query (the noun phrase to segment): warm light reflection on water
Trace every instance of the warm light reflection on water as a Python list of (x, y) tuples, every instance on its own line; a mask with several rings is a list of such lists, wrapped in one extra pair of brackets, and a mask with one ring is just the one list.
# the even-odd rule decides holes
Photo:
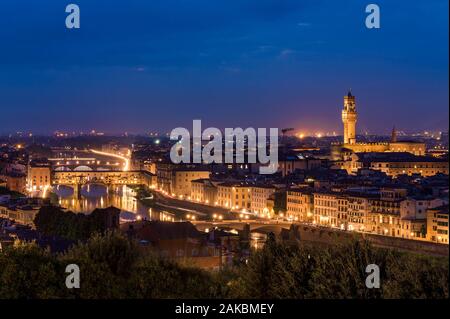
[(112, 206), (119, 208), (124, 212), (136, 214), (143, 218), (154, 220), (160, 220), (173, 221), (173, 215), (167, 212), (162, 212), (145, 206), (134, 197), (135, 195), (132, 189), (125, 186), (119, 186), (108, 192), (108, 189), (102, 185), (90, 184), (83, 187), (81, 191), (81, 199), (74, 198), (72, 188), (65, 186), (59, 186), (53, 189), (53, 192), (57, 194), (59, 198), (59, 204), (63, 207), (74, 212), (90, 213), (96, 208), (104, 208)]

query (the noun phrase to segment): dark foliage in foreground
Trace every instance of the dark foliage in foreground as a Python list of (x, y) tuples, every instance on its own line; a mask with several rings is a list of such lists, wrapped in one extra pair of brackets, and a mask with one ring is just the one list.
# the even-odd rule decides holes
[(47, 236), (55, 236), (57, 237), (75, 241), (80, 240), (84, 241), (90, 238), (93, 233), (104, 233), (106, 230), (105, 224), (102, 222), (102, 218), (98, 210), (94, 210), (91, 214), (87, 215), (80, 213), (66, 212), (57, 207), (51, 206), (43, 206), (39, 211), (35, 218), (34, 223), (39, 232)]
[[(33, 244), (22, 244), (5, 248), (0, 254), (0, 298), (226, 298), (448, 298), (448, 258), (437, 258), (403, 253), (371, 247), (368, 243), (355, 241), (345, 245), (327, 248), (319, 247), (294, 247), (270, 241), (263, 249), (253, 254), (248, 263), (232, 271), (208, 272), (199, 269), (186, 267), (162, 259), (142, 250), (134, 243), (117, 234), (108, 233), (104, 236), (96, 235), (84, 244), (79, 244), (63, 255), (55, 256)], [(71, 263), (78, 264), (81, 272), (81, 288), (68, 290), (65, 286), (65, 267)], [(371, 289), (365, 288), (365, 267), (372, 263), (379, 265), (381, 272), (381, 289)]]
[[(384, 249), (373, 248), (367, 241), (354, 241), (348, 244), (329, 248), (307, 247), (302, 248), (278, 244), (274, 242), (269, 243), (264, 249), (255, 253), (246, 266), (241, 268), (237, 277), (233, 283), (233, 297), (242, 298), (291, 298), (295, 299), (314, 298), (448, 298), (448, 258), (424, 256)], [(368, 275), (365, 270), (368, 264), (375, 264), (379, 266), (381, 283), (380, 289), (368, 289), (365, 284)]]

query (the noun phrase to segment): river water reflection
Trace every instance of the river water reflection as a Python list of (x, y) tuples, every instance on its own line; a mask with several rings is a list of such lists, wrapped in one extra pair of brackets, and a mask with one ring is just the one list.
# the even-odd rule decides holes
[(65, 186), (57, 186), (52, 190), (58, 197), (59, 204), (63, 207), (74, 212), (86, 213), (90, 213), (96, 208), (104, 208), (113, 206), (122, 210), (121, 218), (132, 220), (138, 218), (153, 220), (163, 220), (172, 221), (173, 217), (171, 213), (166, 212), (147, 207), (136, 199), (134, 191), (130, 188), (126, 186), (120, 186), (109, 192), (104, 185), (88, 184), (81, 189), (81, 199), (74, 197), (72, 188)]

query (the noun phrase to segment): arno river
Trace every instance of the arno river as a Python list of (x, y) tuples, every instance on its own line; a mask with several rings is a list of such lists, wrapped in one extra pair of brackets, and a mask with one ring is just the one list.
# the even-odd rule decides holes
[(122, 210), (121, 217), (125, 219), (132, 219), (138, 217), (153, 220), (166, 220), (170, 221), (175, 220), (175, 216), (169, 212), (147, 207), (136, 199), (133, 190), (125, 186), (118, 187), (112, 192), (108, 192), (105, 186), (100, 185), (92, 184), (83, 187), (81, 191), (81, 199), (73, 197), (73, 191), (70, 187), (64, 186), (55, 187), (53, 191), (58, 197), (58, 201), (61, 206), (75, 212), (90, 213), (96, 208), (104, 208), (112, 206), (116, 207)]
[[(178, 221), (181, 217), (176, 215), (169, 209), (165, 210), (153, 207), (148, 207), (135, 198), (135, 194), (132, 189), (126, 186), (120, 186), (109, 192), (104, 185), (92, 184), (87, 184), (81, 190), (81, 199), (73, 195), (73, 188), (66, 186), (56, 186), (52, 188), (52, 192), (56, 194), (60, 206), (76, 213), (83, 213), (88, 214), (97, 208), (105, 208), (113, 206), (122, 210), (121, 217), (122, 220), (144, 219), (153, 220)], [(63, 151), (54, 155), (57, 157), (78, 157), (95, 156), (97, 159), (117, 161), (117, 155), (96, 151)], [(88, 155), (93, 153), (95, 155)]]

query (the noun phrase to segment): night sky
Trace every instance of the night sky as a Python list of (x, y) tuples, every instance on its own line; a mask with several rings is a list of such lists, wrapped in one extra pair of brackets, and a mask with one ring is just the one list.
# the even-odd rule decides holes
[[(178, 126), (191, 127), (193, 119), (203, 119), (204, 126), (229, 127), (290, 127), (309, 132), (341, 131), (340, 113), (343, 97), (350, 87), (357, 98), (359, 132), (388, 133), (394, 125), (404, 131), (448, 130), (448, 0), (409, 1), (399, 0), (375, 1), (381, 7), (381, 30), (366, 29), (365, 24), (367, 0), (125, 0), (0, 0), (0, 133), (31, 130), (35, 133), (50, 133), (56, 130), (77, 131), (95, 129), (111, 133), (132, 132), (168, 131)], [(81, 7), (81, 30), (65, 29), (65, 6), (74, 2)]]

